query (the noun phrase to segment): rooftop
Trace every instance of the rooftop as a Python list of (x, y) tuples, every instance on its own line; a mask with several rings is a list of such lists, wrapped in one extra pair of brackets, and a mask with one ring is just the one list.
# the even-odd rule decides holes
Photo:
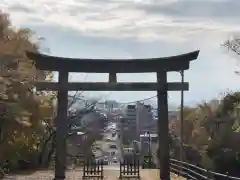
[(150, 135), (147, 133), (143, 134), (141, 134), (140, 137), (150, 137), (148, 136), (153, 137), (157, 137), (159, 135), (155, 134), (150, 134)]

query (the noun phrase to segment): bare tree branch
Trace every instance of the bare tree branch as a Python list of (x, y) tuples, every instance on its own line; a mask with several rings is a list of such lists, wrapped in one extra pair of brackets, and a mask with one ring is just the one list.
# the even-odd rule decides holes
[(240, 36), (234, 35), (236, 36), (231, 37), (230, 39), (226, 41), (222, 44), (221, 44), (222, 46), (227, 48), (229, 50), (237, 54), (238, 55), (240, 55)]
[[(240, 35), (235, 35), (231, 37), (222, 44), (220, 45), (223, 47), (233, 54), (235, 57), (236, 58), (240, 58)], [(235, 71), (236, 74), (239, 75), (240, 75), (240, 70)], [(239, 64), (236, 64), (237, 68), (239, 68), (240, 66)]]

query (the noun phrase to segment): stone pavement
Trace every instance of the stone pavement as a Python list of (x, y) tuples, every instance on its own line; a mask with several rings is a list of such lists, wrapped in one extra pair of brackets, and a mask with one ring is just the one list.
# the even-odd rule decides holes
[[(54, 172), (49, 170), (50, 171), (38, 171), (31, 174), (18, 175), (6, 176), (2, 179), (5, 180), (52, 180), (54, 177)], [(141, 173), (141, 180), (159, 180), (159, 174), (157, 170), (141, 170), (140, 175)], [(119, 170), (114, 169), (116, 168), (111, 168), (109, 167), (108, 169), (104, 169), (104, 175), (105, 179), (103, 180), (117, 180), (119, 176)], [(71, 170), (67, 171), (66, 176), (66, 180), (81, 180), (82, 178), (82, 170), (78, 169), (79, 170)], [(178, 177), (174, 175), (173, 174), (171, 179), (176, 180), (185, 180), (182, 178)]]
[[(52, 171), (37, 171), (37, 172), (30, 174), (18, 175), (6, 176), (2, 179), (5, 180), (52, 180), (54, 177), (54, 172)], [(82, 171), (78, 170), (71, 170), (66, 173), (66, 180), (81, 180), (82, 178)], [(104, 173), (105, 180), (117, 180), (119, 175), (119, 171), (113, 170), (105, 170)]]

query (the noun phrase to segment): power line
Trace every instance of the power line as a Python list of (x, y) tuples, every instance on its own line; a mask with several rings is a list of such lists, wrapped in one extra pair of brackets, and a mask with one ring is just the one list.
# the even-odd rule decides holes
[[(132, 104), (133, 103), (142, 102), (143, 101), (152, 99), (157, 97), (157, 95), (156, 95), (154, 96), (153, 96), (146, 98), (134, 101), (127, 102), (123, 103), (119, 103), (123, 106), (120, 106), (120, 108), (124, 106), (125, 105)], [(156, 108), (152, 110), (156, 110), (159, 108)], [(169, 96), (168, 95), (168, 97), (169, 97)]]
[[(153, 95), (155, 96), (148, 97), (146, 98), (133, 101), (126, 102), (124, 103), (119, 103), (121, 104), (120, 108), (124, 106), (125, 105), (126, 105), (130, 104), (144, 101), (152, 99), (157, 97), (157, 95)], [(108, 92), (110, 93), (106, 95), (107, 97), (111, 95), (112, 93), (113, 92)], [(102, 96), (104, 95), (100, 96), (99, 100), (100, 100), (104, 97)], [(77, 100), (78, 98), (79, 97), (75, 97)], [(81, 101), (82, 99), (79, 98)], [(73, 97), (75, 96), (71, 96)]]
[(143, 101), (152, 99), (158, 96), (156, 95), (151, 97), (150, 97), (138, 100), (125, 103), (120, 103), (123, 104), (128, 104), (135, 103)]
[(139, 102), (149, 100), (157, 97), (157, 95), (153, 96), (146, 98), (134, 101), (127, 102), (125, 103), (121, 103), (122, 106), (120, 108), (124, 106), (125, 105), (126, 105)]

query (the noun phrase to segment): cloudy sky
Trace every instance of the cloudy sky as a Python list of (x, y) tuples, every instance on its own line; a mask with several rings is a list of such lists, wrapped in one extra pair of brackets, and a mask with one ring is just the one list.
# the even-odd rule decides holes
[[(226, 51), (219, 45), (233, 34), (240, 32), (240, 0), (0, 0), (0, 8), (6, 12), (10, 13), (13, 24), (17, 26), (33, 28), (38, 35), (47, 39), (41, 46), (50, 48), (52, 55), (70, 57), (101, 58), (136, 58), (169, 56), (184, 53), (195, 50), (200, 50), (200, 54), (198, 59), (191, 63), (190, 70), (186, 72), (186, 76), (185, 80), (190, 83), (190, 89), (186, 94), (185, 100), (188, 104), (210, 99), (214, 97), (219, 97), (221, 92), (228, 90), (236, 90), (240, 84), (239, 78), (233, 73), (236, 68), (236, 57)], [(155, 95), (155, 92), (102, 92), (96, 93), (88, 92), (87, 96), (97, 96), (104, 93), (104, 98), (121, 100), (125, 102), (145, 98)], [(155, 74), (124, 74), (118, 76), (119, 81), (156, 81)], [(107, 75), (91, 74), (87, 75), (83, 74), (71, 74), (70, 80), (75, 81), (107, 81)], [(170, 92), (169, 97), (171, 103), (178, 105), (180, 101), (180, 92)], [(169, 81), (179, 81), (181, 76), (177, 73), (170, 73), (168, 77)]]

